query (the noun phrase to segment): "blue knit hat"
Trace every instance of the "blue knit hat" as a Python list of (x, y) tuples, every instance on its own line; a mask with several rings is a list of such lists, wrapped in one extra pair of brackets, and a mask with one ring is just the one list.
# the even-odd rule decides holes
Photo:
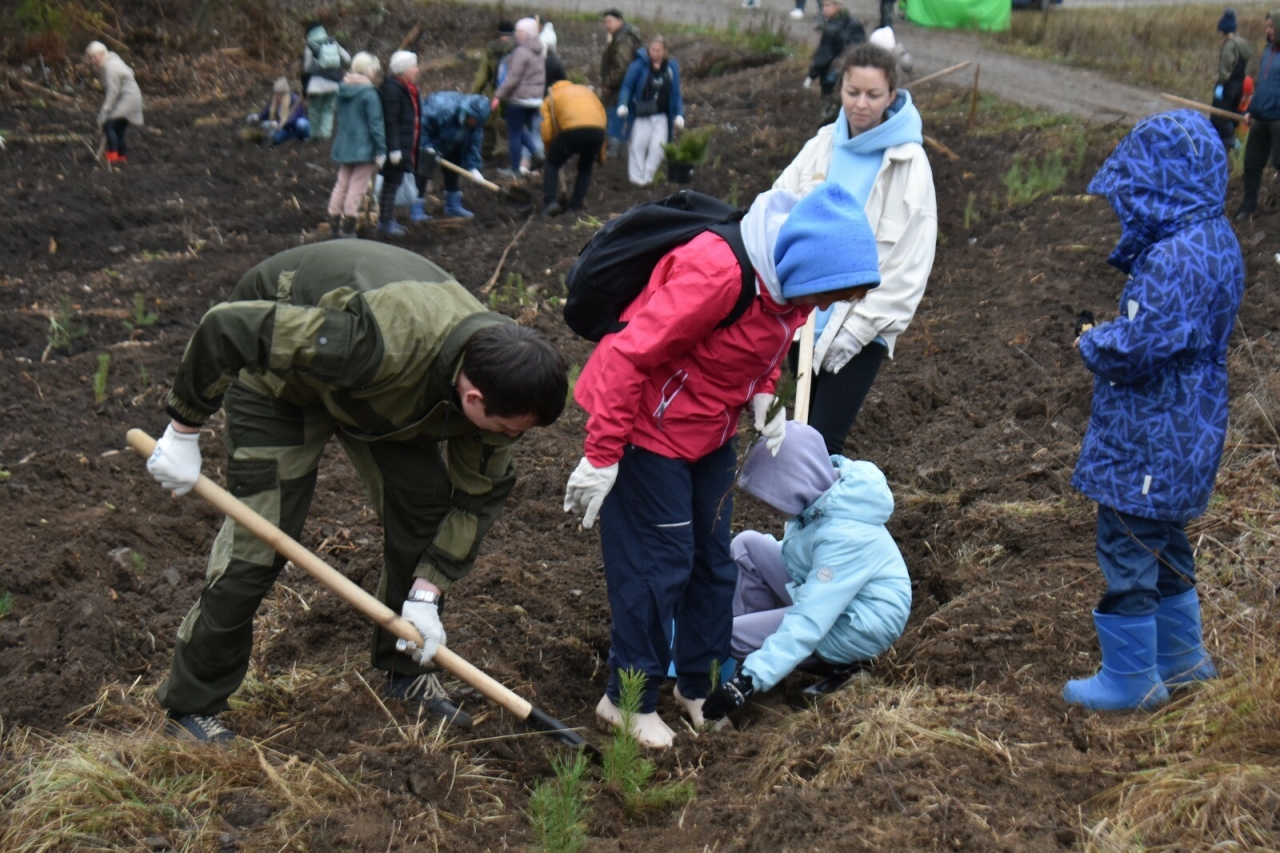
[(852, 195), (835, 182), (826, 181), (795, 205), (778, 233), (774, 254), (782, 295), (785, 299), (845, 289), (862, 285), (877, 286), (880, 282), (876, 242), (861, 205)]
[(1224, 12), (1218, 24), (1217, 30), (1224, 33), (1233, 33), (1237, 31), (1236, 11), (1232, 8), (1227, 8)]

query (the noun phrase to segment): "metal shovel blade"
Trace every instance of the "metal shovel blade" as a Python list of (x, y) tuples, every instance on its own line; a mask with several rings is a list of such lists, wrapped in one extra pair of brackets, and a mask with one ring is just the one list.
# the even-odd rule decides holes
[(600, 762), (604, 758), (599, 750), (588, 742), (575, 730), (534, 706), (525, 721), (531, 728), (545, 733), (564, 744), (585, 751), (595, 762)]

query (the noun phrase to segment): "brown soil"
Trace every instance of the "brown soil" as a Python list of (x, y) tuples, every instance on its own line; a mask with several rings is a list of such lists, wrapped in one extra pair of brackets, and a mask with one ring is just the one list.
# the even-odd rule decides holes
[[(965, 96), (940, 89), (920, 98), (928, 132), (961, 155), (955, 163), (933, 153), (941, 226), (937, 263), (919, 315), (878, 380), (846, 449), (883, 467), (899, 501), (891, 526), (913, 574), (915, 602), (907, 633), (873, 673), (879, 682), (989, 693), (1000, 702), (958, 701), (945, 709), (951, 727), (1021, 750), (1019, 767), (951, 745), (881, 765), (824, 789), (806, 784), (828, 759), (820, 729), (793, 744), (787, 759), (791, 782), (770, 788), (759, 758), (801, 701), (798, 675), (750, 710), (737, 731), (679, 739), (660, 769), (694, 778), (699, 799), (682, 812), (629, 822), (603, 804), (592, 826), (596, 849), (905, 849), (1050, 850), (1076, 845), (1080, 806), (1143, 762), (1107, 722), (1069, 712), (1057, 695), (1063, 679), (1090, 670), (1096, 648), (1087, 614), (1101, 588), (1092, 559), (1092, 510), (1068, 485), (1089, 408), (1089, 379), (1071, 350), (1071, 325), (1080, 308), (1111, 311), (1123, 279), (1103, 262), (1119, 230), (1106, 204), (1078, 196), (1116, 131), (1095, 131), (1084, 168), (1059, 195), (1010, 212), (990, 208), (1016, 151), (1035, 151), (1035, 133), (967, 134)], [(13, 611), (0, 621), (0, 714), (4, 726), (65, 733), (94, 723), (78, 713), (112, 685), (154, 686), (164, 676), (179, 622), (198, 593), (218, 515), (195, 498), (169, 499), (122, 443), (128, 427), (163, 430), (162, 395), (195, 322), (251, 265), (277, 251), (326, 236), (320, 225), (334, 170), (322, 145), (260, 149), (237, 140), (238, 120), (265, 96), (263, 80), (224, 57), (138, 69), (151, 108), (124, 170), (107, 173), (79, 145), (11, 146), (4, 157), (0, 295), (0, 513), (0, 589), (14, 595)], [(604, 684), (609, 620), (597, 536), (560, 511), (564, 482), (580, 456), (585, 416), (574, 406), (554, 427), (534, 432), (520, 443), (520, 482), (469, 578), (458, 586), (445, 616), (451, 647), (559, 719), (588, 728)], [(404, 850), (433, 836), (454, 851), (528, 846), (527, 787), (548, 771), (549, 740), (501, 737), (525, 730), (504, 713), (489, 712), (469, 737), (425, 761), (386, 729), (386, 713), (359, 684), (359, 666), (348, 669), (349, 693), (284, 692), (272, 714), (229, 713), (234, 728), (298, 755), (353, 759), (379, 794), (313, 828), (310, 850)], [(786, 64), (687, 82), (690, 126), (719, 124), (711, 163), (694, 178), (697, 189), (746, 203), (769, 184), (811, 132), (817, 106), (796, 101), (797, 65)], [(292, 568), (263, 612), (252, 674), (265, 680), (298, 666), (339, 669), (367, 654), (366, 622)], [(380, 566), (380, 531), (344, 457), (329, 455), (303, 542), (371, 591)], [(475, 220), (415, 227), (405, 242), (478, 289), (519, 227), (496, 198), (468, 189)], [(534, 220), (504, 268), (551, 294), (595, 223)], [(1255, 338), (1280, 327), (1277, 266), (1270, 254), (1245, 244), (1250, 276), (1239, 327)], [(490, 14), (469, 7), (426, 7), (430, 57), (487, 39)], [(0, 127), (39, 133), (49, 126), (85, 128), (88, 96), (83, 110), (56, 103), (38, 109), (16, 95), (0, 105)], [(628, 186), (623, 163), (611, 162), (598, 175), (587, 208), (600, 221), (648, 196)], [(540, 298), (535, 309), (501, 305), (546, 332), (580, 365), (590, 347), (567, 332), (554, 307)], [(251, 793), (220, 804), (227, 825), (248, 838), (271, 808)], [(387, 50), (408, 25), (351, 20), (352, 41)], [(562, 51), (572, 69), (593, 64), (587, 24), (561, 26)], [(69, 304), (79, 337), (43, 361), (51, 315), (65, 315)], [(433, 70), (423, 90), (468, 85), (471, 63)], [(481, 766), (495, 804), (453, 775), (468, 763)], [(223, 96), (195, 104), (186, 87), (219, 74)], [(92, 377), (101, 352), (111, 354), (105, 402), (95, 403)], [(160, 320), (127, 330), (137, 292)], [(205, 437), (206, 474), (221, 480), (221, 443)], [(744, 500), (735, 524), (771, 528)], [(966, 231), (963, 214), (972, 191), (981, 218)], [(428, 806), (456, 818), (428, 831)], [(1269, 230), (1278, 220), (1269, 211), (1254, 226)], [(677, 56), (708, 49), (676, 42)], [(999, 511), (1017, 501), (1035, 511)]]

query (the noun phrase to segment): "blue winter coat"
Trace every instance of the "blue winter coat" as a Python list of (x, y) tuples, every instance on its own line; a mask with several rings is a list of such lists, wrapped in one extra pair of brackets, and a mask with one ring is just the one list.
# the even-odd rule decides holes
[(893, 498), (883, 474), (873, 463), (832, 456), (831, 461), (839, 469), (839, 480), (800, 515), (787, 523), (782, 544), (782, 558), (793, 583), (787, 585), (794, 602), (783, 618), (777, 631), (743, 662), (743, 672), (751, 676), (756, 689), (769, 690), (813, 652), (832, 664), (872, 659), (889, 648), (903, 632), (911, 609), (911, 587), (906, 565), (885, 525), (893, 510)]
[(1195, 112), (1183, 110), (1150, 117), (1137, 125), (1116, 148), (1089, 185), (1089, 193), (1106, 196), (1122, 222), (1122, 237), (1108, 262), (1131, 276), (1120, 296), (1119, 317), (1083, 334), (1078, 348), (1085, 364), (1095, 376), (1091, 416), (1073, 478), (1074, 487), (1099, 503), (1144, 518), (1180, 522), (1201, 514), (1206, 507), (1221, 457), (1228, 417), (1227, 346), (1243, 291), (1244, 269), (1240, 247), (1223, 210), (1229, 169), (1223, 147), (1209, 120)]
[[(634, 120), (636, 100), (643, 92), (645, 81), (651, 67), (646, 47), (637, 50), (635, 59), (628, 69), (618, 96), (618, 103), (627, 105)], [(684, 115), (680, 79), (679, 64), (673, 57), (668, 57), (666, 61), (670, 70), (671, 78), (667, 115), (668, 121), (668, 140), (674, 140), (674, 118)]]
[[(482, 95), (467, 94), (451, 91), (441, 91), (433, 94), (423, 100), (421, 146), (435, 149), (441, 156), (468, 170), (482, 168), (482, 152), (483, 127), (490, 114), (490, 101)], [(474, 118), (477, 125), (469, 129), (465, 123), (467, 118)]]
[(1247, 111), (1255, 120), (1268, 121), (1280, 120), (1280, 65), (1275, 64), (1280, 52), (1280, 46), (1272, 42), (1265, 47), (1259, 59), (1258, 71), (1255, 77), (1255, 89)]
[[(372, 163), (378, 157), (387, 155), (385, 129), (381, 96), (378, 89), (362, 77), (357, 79), (364, 82), (342, 82), (337, 95), (337, 129), (331, 149), (331, 159), (340, 164)], [(348, 75), (348, 80), (355, 75)]]

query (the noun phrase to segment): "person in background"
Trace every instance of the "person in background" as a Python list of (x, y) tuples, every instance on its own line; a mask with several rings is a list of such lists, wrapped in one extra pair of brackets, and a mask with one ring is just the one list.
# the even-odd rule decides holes
[(675, 138), (675, 132), (683, 129), (685, 124), (678, 62), (668, 55), (664, 36), (656, 35), (650, 41), (647, 49), (639, 50), (626, 75), (619, 94), (619, 105), (615, 111), (617, 117), (634, 121), (628, 159), (628, 177), (633, 186), (650, 186), (664, 155), (662, 145)]
[[(514, 444), (527, 429), (553, 424), (564, 408), (568, 389), (566, 362), (542, 334), (487, 310), (446, 271), (417, 254), (379, 242), (305, 244), (276, 254), (249, 270), (224, 301), (203, 316), (179, 363), (165, 408), (171, 420), (146, 466), (158, 483), (181, 497), (195, 485), (201, 472), (200, 431), (218, 410), (224, 413), (225, 474), (229, 491), (296, 540), (303, 531), (326, 447), (336, 436), (383, 528), (382, 569), (376, 597), (416, 627), (424, 639), (422, 648), (400, 652), (395, 634), (374, 625), (372, 666), (385, 672), (383, 696), (420, 702), (423, 710), (466, 728), (471, 718), (448, 698), (435, 675), (434, 655), (447, 640), (441, 619), (442, 601), (473, 566), (479, 545), (501, 514), (516, 479)], [(285, 564), (285, 558), (228, 517), (211, 549), (205, 586), (178, 632), (171, 668), (155, 697), (169, 711), (166, 730), (176, 736), (220, 744), (236, 737), (218, 718), (243, 680), (251, 659), (255, 614)]]
[(328, 209), (331, 233), (338, 237), (355, 238), (361, 200), (375, 174), (386, 161), (386, 139), (381, 97), (375, 82), (381, 70), (379, 59), (368, 52), (360, 52), (352, 59), (350, 72), (345, 75), (337, 94), (338, 131), (331, 148), (331, 158), (339, 164), (339, 174), (329, 200)]
[(760, 195), (742, 221), (742, 237), (759, 289), (746, 311), (733, 324), (720, 328), (742, 293), (742, 271), (729, 243), (708, 230), (661, 257), (644, 290), (620, 315), (626, 327), (603, 338), (590, 355), (573, 392), (588, 414), (584, 456), (568, 480), (564, 510), (583, 512), (583, 527), (591, 527), (599, 514), (606, 583), (612, 612), (610, 678), (595, 715), (607, 726), (623, 725), (619, 708), (621, 673), (629, 669), (645, 674), (645, 689), (630, 729), (644, 747), (666, 748), (675, 734), (657, 714), (658, 690), (674, 658), (677, 701), (697, 727), (715, 662), (724, 663), (731, 652), (732, 609), (737, 570), (730, 553), (733, 482), (737, 463), (735, 437), (741, 412), (750, 405), (757, 428), (775, 451), (785, 437), (785, 412), (772, 395), (787, 348), (814, 306), (823, 307), (838, 299), (857, 299), (878, 282), (874, 238), (859, 207), (833, 182), (802, 200), (781, 189)]
[(496, 110), (500, 104), (504, 104), (507, 123), (510, 169), (497, 171), (501, 177), (512, 178), (518, 175), (527, 175), (528, 171), (522, 164), (524, 150), (536, 150), (531, 131), (534, 118), (540, 110), (545, 89), (545, 46), (539, 38), (539, 28), (534, 18), (523, 18), (518, 21), (515, 28), (516, 46), (511, 55), (506, 75), (495, 91), (490, 108)]
[(258, 124), (274, 146), (292, 139), (304, 141), (310, 138), (310, 126), (307, 107), (305, 100), (291, 91), (288, 79), (282, 76), (275, 80), (271, 97), (261, 111), (249, 114), (245, 120), (251, 124)]
[[(544, 206), (542, 215), (548, 218), (556, 216), (566, 209), (572, 211), (582, 208), (589, 188), (595, 161), (605, 155), (606, 120), (604, 108), (600, 100), (589, 87), (563, 80), (553, 84), (542, 106), (542, 136), (547, 152), (544, 177)], [(561, 167), (575, 154), (578, 158), (578, 170), (573, 191), (565, 209), (557, 201)]]
[[(491, 100), (497, 87), (505, 77), (511, 53), (515, 46), (514, 35), (514, 24), (504, 19), (497, 24), (497, 37), (488, 44), (472, 84), (471, 93), (485, 96), (487, 102)], [(501, 114), (500, 110), (493, 109), (484, 125), (482, 155), (485, 160), (497, 157), (497, 129)]]
[(1276, 168), (1280, 168), (1280, 65), (1274, 64), (1280, 49), (1275, 40), (1275, 23), (1271, 12), (1264, 18), (1264, 32), (1266, 44), (1260, 57), (1258, 71), (1254, 79), (1254, 91), (1245, 114), (1245, 123), (1249, 128), (1244, 157), (1243, 197), (1235, 218), (1239, 221), (1250, 220), (1256, 211), (1263, 172), (1269, 160)]
[(866, 33), (861, 23), (845, 9), (841, 0), (822, 0), (822, 14), (825, 22), (822, 29), (822, 35), (803, 84), (804, 89), (812, 89), (814, 82), (818, 81), (823, 104), (820, 116), (820, 124), (825, 125), (834, 120), (840, 111), (840, 96), (836, 90), (841, 74), (837, 61), (849, 47), (866, 41)]
[[(1237, 34), (1237, 16), (1234, 8), (1226, 8), (1218, 24), (1218, 30), (1221, 36), (1217, 77), (1212, 106), (1231, 112), (1238, 112), (1242, 97), (1247, 64), (1252, 54), (1252, 48), (1248, 41)], [(1215, 116), (1210, 119), (1229, 151), (1241, 145), (1236, 133), (1237, 122)]]
[[(483, 180), (481, 155), (486, 123), (491, 114), (490, 100), (484, 95), (445, 91), (432, 94), (423, 102), (422, 115), (420, 174), (428, 177), (433, 175), (442, 158), (467, 170), (478, 180)], [(474, 214), (463, 207), (459, 176), (456, 172), (441, 167), (445, 194), (444, 216), (471, 218)]]
[[(395, 51), (389, 60), (389, 72), (380, 88), (388, 158), (382, 169), (383, 182), (380, 203), (380, 222), (377, 233), (390, 237), (402, 237), (407, 230), (394, 219), (395, 197), (406, 175), (416, 175), (420, 132), (420, 98), (417, 86), (418, 67), (416, 54), (408, 51)], [(425, 214), (423, 199), (417, 198), (411, 206), (411, 222), (421, 222), (431, 218)]]
[(937, 203), (930, 165), (922, 146), (922, 122), (908, 92), (897, 85), (895, 57), (873, 44), (858, 44), (846, 55), (841, 76), (842, 111), (835, 122), (820, 129), (773, 184), (803, 197), (830, 180), (842, 185), (857, 201), (875, 230), (882, 284), (863, 301), (839, 304), (818, 314), (815, 323), (814, 370), (809, 423), (824, 436), (830, 454), (839, 454), (885, 357), (892, 358), (897, 337), (907, 329), (926, 288), (934, 259), (937, 230)]
[(318, 140), (327, 140), (332, 137), (337, 104), (337, 93), (344, 76), (344, 69), (351, 67), (352, 58), (345, 49), (330, 37), (322, 25), (313, 21), (306, 24), (306, 46), (303, 53), (302, 73), (301, 78), (314, 134)]
[(730, 549), (739, 573), (734, 597), (733, 656), (741, 664), (734, 676), (711, 692), (702, 708), (705, 719), (715, 720), (739, 708), (753, 693), (768, 691), (797, 668), (828, 674), (805, 692), (811, 696), (833, 692), (901, 637), (911, 611), (911, 580), (898, 547), (885, 526), (895, 505), (883, 473), (872, 463), (828, 455), (821, 435), (809, 426), (790, 420), (786, 425), (786, 437), (775, 457), (764, 440), (758, 441), (749, 454), (738, 478), (738, 488), (760, 500), (786, 522), (783, 540), (749, 529), (735, 536)]
[(97, 125), (101, 128), (106, 140), (105, 155), (107, 162), (114, 165), (127, 164), (127, 151), (126, 134), (130, 125), (141, 128), (144, 124), (142, 95), (131, 68), (114, 52), (109, 51), (102, 42), (94, 41), (87, 46), (84, 54), (87, 62), (99, 72), (104, 92), (104, 100), (97, 117)]
[(539, 36), (545, 51), (545, 84), (548, 91), (554, 83), (569, 79), (564, 65), (557, 53), (558, 37), (553, 24), (546, 21), (542, 26)]
[(1067, 681), (1062, 694), (1067, 703), (1095, 710), (1151, 709), (1167, 701), (1170, 689), (1216, 677), (1214, 664), (1204, 648), (1194, 551), (1184, 528), (1207, 508), (1224, 447), (1229, 411), (1227, 358), (1230, 339), (1244, 290), (1245, 266), (1238, 239), (1224, 212), (1229, 170), (1227, 154), (1210, 122), (1196, 111), (1180, 110), (1143, 119), (1117, 146), (1088, 185), (1089, 194), (1105, 196), (1121, 223), (1122, 235), (1107, 262), (1125, 274), (1117, 318), (1079, 331), (1075, 344), (1083, 363), (1094, 376), (1090, 415), (1071, 485), (1097, 504), (1096, 556), (1107, 586), (1092, 615), (1101, 652), (1101, 669), (1091, 677)]
[(642, 47), (641, 35), (623, 18), (622, 12), (615, 8), (604, 12), (603, 19), (607, 34), (607, 42), (602, 55), (600, 79), (600, 96), (606, 108), (608, 141), (608, 156), (615, 157), (630, 135), (628, 121), (616, 113), (617, 107), (625, 103), (619, 100), (619, 94), (631, 64)]
[(911, 55), (897, 39), (893, 29), (886, 27), (882, 27), (872, 32), (868, 39), (868, 43), (875, 45), (891, 53), (897, 62), (897, 82), (900, 86), (910, 81), (914, 63)]

